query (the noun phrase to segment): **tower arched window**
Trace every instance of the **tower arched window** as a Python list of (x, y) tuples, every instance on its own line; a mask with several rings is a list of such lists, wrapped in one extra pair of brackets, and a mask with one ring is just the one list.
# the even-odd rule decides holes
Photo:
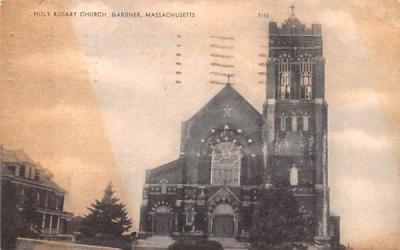
[(302, 131), (303, 129), (303, 117), (302, 115), (298, 115), (297, 120), (297, 129), (298, 131)]
[(211, 175), (211, 184), (216, 185), (240, 185), (240, 178), (241, 158), (241, 154), (240, 147), (233, 142), (221, 142), (214, 147), (212, 152)]
[(286, 116), (282, 114), (280, 117), (280, 129), (281, 131), (285, 131), (286, 129)]
[(293, 186), (297, 186), (298, 184), (298, 170), (294, 163), (290, 170), (290, 185)]
[(290, 99), (291, 95), (291, 73), (290, 75), (291, 70), (291, 66), (290, 59), (288, 58), (284, 58), (280, 60), (279, 65), (279, 98), (282, 99)]
[(300, 95), (301, 99), (308, 99), (306, 100), (312, 99), (312, 59), (309, 57), (305, 58), (301, 58), (300, 61)]
[(309, 116), (307, 113), (305, 116), (304, 114), (302, 121), (303, 119), (303, 131), (308, 131), (309, 129)]
[(297, 131), (298, 125), (298, 118), (296, 114), (292, 116), (292, 129), (293, 131)]
[(286, 129), (287, 131), (291, 131), (292, 129), (292, 124), (293, 126), (292, 121), (292, 117), (290, 116), (286, 116)]

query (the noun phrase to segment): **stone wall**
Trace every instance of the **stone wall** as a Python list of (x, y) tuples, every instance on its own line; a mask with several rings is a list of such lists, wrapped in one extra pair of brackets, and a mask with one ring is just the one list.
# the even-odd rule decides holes
[(19, 238), (18, 237), (17, 242), (16, 250), (118, 250), (119, 248), (102, 247), (100, 246), (85, 245), (72, 243), (63, 242), (49, 241), (32, 239), (24, 238)]

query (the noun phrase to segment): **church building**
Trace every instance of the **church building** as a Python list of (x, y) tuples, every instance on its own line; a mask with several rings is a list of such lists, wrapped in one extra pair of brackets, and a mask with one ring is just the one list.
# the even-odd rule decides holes
[(261, 113), (255, 108), (229, 84), (228, 84), (201, 109), (188, 120), (182, 123), (180, 154), (176, 160), (147, 171), (141, 208), (140, 233), (150, 235), (207, 235), (210, 239), (229, 238), (248, 239), (254, 209), (258, 202), (258, 196), (261, 189), (273, 188), (272, 179), (279, 178), (283, 183), (284, 187), (292, 191), (300, 205), (301, 212), (310, 214), (315, 218), (314, 243), (324, 249), (335, 249), (339, 242), (339, 217), (331, 215), (329, 203), (327, 148), (327, 103), (325, 97), (324, 60), (321, 28), (321, 24), (313, 24), (309, 27), (299, 21), (293, 13), (281, 26), (274, 22), (269, 22), (269, 50), (267, 70), (266, 99)]

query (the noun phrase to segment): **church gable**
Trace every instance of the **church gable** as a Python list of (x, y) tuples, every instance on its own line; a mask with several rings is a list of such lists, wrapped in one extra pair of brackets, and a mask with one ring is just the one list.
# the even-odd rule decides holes
[(257, 120), (261, 119), (261, 114), (242, 96), (230, 85), (228, 84), (215, 96), (199, 111), (192, 117), (186, 122), (190, 123), (197, 122), (200, 120), (206, 119), (210, 120), (210, 118), (215, 116), (221, 119), (231, 120), (233, 119), (240, 120), (244, 119)]
[(208, 140), (213, 133), (221, 129), (228, 128), (243, 135), (255, 144), (262, 143), (261, 134), (263, 123), (262, 115), (235, 90), (230, 85), (226, 85), (223, 89), (206, 104), (203, 108), (187, 121), (183, 123), (181, 139), (181, 147), (185, 154), (193, 154), (200, 153), (199, 150), (203, 143)]
[(223, 186), (208, 199), (208, 202), (218, 202), (229, 201), (233, 201), (240, 202), (240, 200), (228, 187), (224, 186)]
[(262, 173), (261, 164), (259, 164), (262, 160), (262, 132), (263, 122), (262, 115), (255, 109), (235, 90), (229, 85), (227, 85), (198, 112), (190, 119), (184, 123), (182, 129), (181, 152), (183, 153), (185, 165), (184, 178), (190, 183), (208, 184), (211, 183), (211, 170), (213, 150), (219, 143), (225, 143), (236, 147), (240, 147), (241, 159), (241, 166), (237, 168), (240, 178), (235, 178), (229, 183), (238, 185), (240, 183), (251, 183), (256, 184), (261, 180), (256, 179), (256, 173)]

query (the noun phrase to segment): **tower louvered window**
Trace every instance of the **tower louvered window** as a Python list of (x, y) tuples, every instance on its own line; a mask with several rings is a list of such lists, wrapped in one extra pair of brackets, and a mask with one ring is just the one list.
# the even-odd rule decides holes
[(311, 58), (307, 57), (309, 58), (301, 58), (300, 61), (300, 95), (301, 99), (305, 99), (309, 100), (312, 99), (312, 62)]
[(284, 58), (280, 60), (279, 65), (279, 98), (282, 99), (290, 99), (291, 97), (291, 66), (290, 59), (288, 58)]

